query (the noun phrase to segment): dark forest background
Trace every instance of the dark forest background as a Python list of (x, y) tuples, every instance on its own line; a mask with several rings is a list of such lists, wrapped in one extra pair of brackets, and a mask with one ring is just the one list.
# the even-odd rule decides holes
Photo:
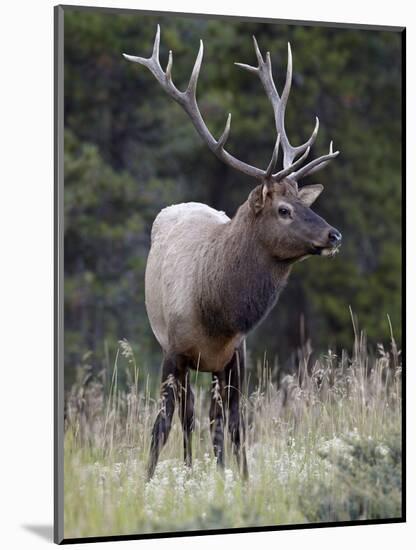
[(161, 24), (161, 65), (166, 66), (169, 48), (173, 50), (173, 80), (181, 90), (186, 87), (202, 37), (205, 48), (197, 95), (203, 117), (216, 138), (222, 133), (228, 111), (234, 115), (227, 150), (251, 164), (266, 168), (276, 136), (272, 111), (258, 78), (234, 66), (234, 61), (256, 64), (251, 35), (256, 34), (261, 50), (271, 52), (275, 81), (280, 92), (285, 80), (288, 40), (293, 48), (294, 78), (286, 116), (288, 138), (296, 145), (306, 140), (313, 128), (315, 115), (320, 116), (320, 131), (310, 158), (326, 153), (331, 138), (342, 154), (323, 170), (303, 182), (324, 184), (325, 190), (313, 208), (344, 234), (342, 252), (333, 259), (312, 258), (296, 266), (276, 309), (247, 339), (250, 358), (278, 358), (281, 365), (289, 365), (301, 342), (309, 337), (316, 352), (352, 346), (351, 308), (372, 345), (389, 340), (389, 314), (397, 342), (401, 341), (401, 34), (394, 32), (250, 22), (233, 19), (216, 19), (110, 13), (65, 8), (65, 34), (65, 201), (65, 379), (67, 387), (74, 379), (77, 366), (86, 361), (97, 370), (113, 357), (119, 340), (126, 337), (139, 357), (142, 373), (158, 373), (162, 353), (151, 332), (144, 305), (144, 273), (152, 223), (161, 208), (176, 202), (201, 201), (232, 216), (256, 182), (223, 165), (203, 144), (184, 112), (165, 93), (146, 68), (126, 61), (121, 53), (150, 57), (157, 23)]

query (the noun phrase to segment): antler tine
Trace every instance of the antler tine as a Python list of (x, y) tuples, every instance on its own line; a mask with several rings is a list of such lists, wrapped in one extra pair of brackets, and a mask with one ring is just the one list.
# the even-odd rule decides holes
[(172, 82), (171, 73), (173, 62), (173, 57), (172, 50), (169, 50), (169, 56), (165, 74), (167, 79), (171, 84)]
[(219, 139), (217, 143), (217, 147), (221, 149), (223, 149), (225, 144), (228, 139), (230, 131), (231, 119), (231, 113), (229, 113), (227, 119), (225, 127), (223, 133)]
[(169, 95), (179, 102), (181, 102), (183, 93), (178, 90), (173, 83), (171, 78), (172, 58), (172, 51), (169, 52), (169, 58), (166, 73), (164, 73), (161, 67), (159, 58), (160, 40), (160, 25), (158, 24), (153, 46), (152, 55), (148, 58), (133, 56), (123, 53), (123, 56), (128, 60), (142, 65), (148, 68)]
[(255, 74), (259, 73), (258, 72), (258, 68), (247, 64), (236, 62), (234, 62), (234, 66), (235, 65), (246, 70)]
[(155, 38), (153, 47), (152, 58), (153, 58), (158, 61), (159, 61), (159, 57), (160, 39), (160, 25), (158, 24)]
[(329, 161), (335, 158), (339, 155), (339, 151), (333, 152), (333, 143), (331, 140), (329, 149), (329, 153), (318, 158), (313, 160), (303, 167), (297, 171), (292, 173), (289, 177), (295, 181), (296, 181), (307, 175), (310, 175), (321, 169), (327, 165)]
[(282, 142), (282, 146), (284, 150), (284, 169), (289, 168), (293, 163), (294, 158), (303, 152), (315, 142), (319, 128), (319, 121), (318, 117), (315, 117), (315, 127), (309, 139), (304, 143), (298, 146), (292, 146), (289, 141), (285, 129), (285, 113), (288, 99), (291, 89), (293, 70), (293, 63), (290, 43), (288, 41), (288, 57), (286, 79), (284, 88), (281, 97), (279, 108), (276, 114), (276, 125), (279, 131), (283, 131), (284, 139)]
[(264, 63), (263, 57), (259, 48), (258, 43), (256, 39), (255, 35), (252, 36), (253, 39), (254, 47), (256, 55), (258, 61), (259, 67)]
[(203, 43), (200, 39), (200, 45), (198, 53), (192, 72), (186, 93), (196, 97), (196, 88), (201, 67), (203, 55)]
[(272, 174), (272, 173), (275, 168), (277, 162), (279, 149), (280, 141), (280, 132), (277, 136), (276, 142), (274, 148), (271, 160), (265, 174), (265, 179), (268, 180)]
[(157, 24), (157, 29), (153, 47), (152, 55), (148, 58), (139, 57), (137, 56), (133, 56), (123, 53), (123, 55), (127, 60), (141, 64), (149, 68), (156, 77), (156, 75), (154, 71), (158, 69), (163, 72), (160, 66), (159, 59), (160, 30), (160, 26)]

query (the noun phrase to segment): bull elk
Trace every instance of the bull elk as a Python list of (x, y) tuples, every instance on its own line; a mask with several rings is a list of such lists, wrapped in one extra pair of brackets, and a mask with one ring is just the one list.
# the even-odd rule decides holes
[[(285, 131), (285, 112), (292, 81), (292, 57), (289, 43), (286, 81), (281, 96), (277, 92), (272, 73), (270, 52), (264, 58), (253, 36), (257, 66), (235, 63), (240, 67), (259, 77), (273, 109), (277, 136), (270, 162), (265, 170), (239, 160), (224, 148), (230, 133), (231, 113), (220, 138), (215, 139), (205, 124), (197, 104), (196, 91), (203, 55), (203, 46), (201, 42), (187, 89), (181, 92), (172, 81), (172, 54), (170, 50), (166, 71), (162, 70), (159, 59), (160, 29), (158, 25), (151, 57), (145, 58), (123, 54), (127, 60), (146, 66), (168, 95), (184, 109), (201, 138), (217, 157), (232, 168), (256, 179), (258, 183), (232, 218), (204, 204), (191, 202), (169, 206), (158, 214), (153, 225), (145, 278), (146, 307), (153, 332), (163, 350), (161, 390), (161, 406), (153, 428), (147, 475), (149, 480), (153, 475), (160, 452), (168, 437), (176, 402), (183, 429), (184, 457), (186, 465), (192, 465), (191, 437), (194, 425), (194, 397), (189, 381), (189, 368), (212, 373), (213, 382), (210, 412), (210, 426), (215, 456), (219, 466), (224, 466), (224, 427), (227, 416), (232, 448), (243, 477), (248, 476), (245, 446), (245, 431), (240, 399), (245, 367), (245, 336), (270, 312), (287, 281), (293, 264), (311, 255), (333, 256), (341, 244), (341, 233), (309, 208), (323, 190), (323, 185), (310, 185), (298, 188), (298, 180), (322, 168), (339, 154), (330, 145), (328, 153), (303, 165), (317, 136), (319, 124), (318, 117), (310, 138), (302, 145), (292, 146)], [(276, 171), (279, 146), (283, 149), (283, 168)]]

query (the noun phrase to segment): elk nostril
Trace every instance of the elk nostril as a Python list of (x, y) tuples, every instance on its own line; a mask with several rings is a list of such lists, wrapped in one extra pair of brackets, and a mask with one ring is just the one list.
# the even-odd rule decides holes
[(341, 234), (338, 230), (334, 229), (329, 230), (328, 239), (331, 245), (335, 245), (340, 243), (342, 239), (342, 235)]

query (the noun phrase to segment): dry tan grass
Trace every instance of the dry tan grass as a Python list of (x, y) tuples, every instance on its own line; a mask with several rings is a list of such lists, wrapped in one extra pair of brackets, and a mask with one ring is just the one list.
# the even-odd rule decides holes
[[(233, 460), (229, 457), (224, 475), (217, 473), (209, 436), (207, 384), (201, 386), (202, 376), (199, 372), (195, 390), (196, 402), (196, 425), (194, 435), (194, 467), (189, 471), (182, 463), (182, 435), (177, 418), (153, 479), (149, 484), (145, 480), (145, 468), (150, 442), (150, 431), (158, 409), (158, 402), (150, 395), (148, 378), (142, 385), (138, 364), (127, 341), (122, 341), (115, 359), (111, 380), (106, 382), (105, 372), (94, 376), (86, 369), (81, 370), (78, 383), (73, 386), (66, 401), (65, 468), (65, 537), (108, 535), (177, 530), (221, 528), (401, 516), (401, 369), (400, 354), (393, 339), (389, 351), (380, 345), (374, 358), (369, 355), (364, 335), (356, 334), (351, 355), (343, 351), (338, 357), (331, 351), (313, 361), (309, 344), (300, 352), (297, 374), (281, 376), (264, 361), (251, 369), (250, 384), (254, 389), (245, 392), (243, 400), (247, 423), (247, 443), (250, 479), (246, 485), (240, 480)], [(122, 388), (119, 381), (122, 368), (126, 384)]]

